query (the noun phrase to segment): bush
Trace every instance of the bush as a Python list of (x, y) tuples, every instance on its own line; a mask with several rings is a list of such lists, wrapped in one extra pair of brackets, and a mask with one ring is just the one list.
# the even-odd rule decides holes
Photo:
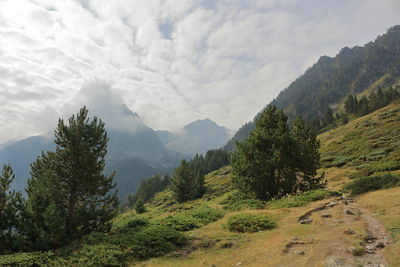
[(135, 234), (132, 239), (132, 244), (128, 247), (129, 255), (138, 260), (141, 260), (162, 255), (175, 249), (180, 246), (187, 244), (187, 239), (184, 235), (173, 229), (169, 227), (153, 225)]
[(354, 195), (381, 189), (384, 189), (400, 185), (400, 177), (389, 174), (384, 174), (386, 175), (381, 175), (369, 177), (360, 178), (351, 182), (345, 186), (345, 189), (350, 191), (352, 195)]
[(224, 212), (222, 210), (210, 208), (208, 207), (202, 207), (195, 209), (189, 213), (189, 214), (200, 222), (204, 224), (208, 224), (210, 223), (218, 220), (224, 216)]
[(73, 266), (82, 267), (112, 267), (127, 266), (124, 264), (126, 255), (118, 246), (111, 244), (106, 244), (102, 244), (92, 245), (86, 245), (75, 254), (69, 261)]
[(196, 219), (190, 215), (186, 214), (177, 214), (166, 217), (159, 222), (162, 226), (163, 225), (171, 227), (176, 230), (181, 231), (187, 231), (198, 228), (200, 227), (199, 220)]
[(275, 200), (268, 202), (267, 207), (270, 209), (289, 208), (302, 206), (307, 204), (311, 202), (321, 200), (331, 196), (338, 195), (338, 193), (331, 191), (320, 189), (318, 190), (314, 190), (300, 195), (296, 195), (283, 198)]
[(34, 267), (47, 266), (54, 256), (52, 252), (33, 252), (31, 253), (18, 253), (0, 256), (0, 266), (9, 267)]
[(229, 218), (226, 226), (229, 231), (236, 232), (248, 232), (253, 233), (261, 230), (270, 229), (276, 227), (276, 222), (266, 215), (260, 214), (255, 214), (243, 213), (232, 216)]
[(266, 201), (258, 200), (260, 199), (249, 198), (244, 194), (239, 192), (235, 192), (235, 193), (229, 196), (227, 200), (228, 203), (222, 208), (232, 211), (237, 211), (245, 209), (250, 209), (254, 210), (263, 209), (266, 207)]
[(131, 220), (127, 221), (122, 225), (116, 228), (117, 231), (120, 232), (138, 231), (142, 229), (150, 224), (148, 219), (143, 217), (133, 217)]

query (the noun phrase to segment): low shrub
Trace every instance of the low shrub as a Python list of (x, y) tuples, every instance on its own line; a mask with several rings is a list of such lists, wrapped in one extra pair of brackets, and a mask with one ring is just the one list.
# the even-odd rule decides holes
[(341, 167), (345, 165), (355, 159), (355, 157), (349, 157), (341, 156), (337, 156), (334, 160), (330, 162), (325, 164), (326, 169), (327, 168), (334, 167)]
[(400, 160), (387, 160), (389, 161), (385, 161), (374, 164), (374, 166), (372, 166), (372, 170), (376, 172), (394, 171), (395, 171), (400, 169)]
[(235, 192), (229, 196), (223, 208), (230, 211), (238, 211), (246, 209), (256, 210), (263, 209), (266, 207), (267, 202), (260, 200), (252, 198), (248, 198), (245, 194), (239, 192)]
[(0, 256), (0, 266), (9, 267), (31, 267), (48, 266), (49, 262), (53, 259), (54, 255), (52, 252), (32, 252), (30, 253), (18, 253)]
[(161, 226), (157, 225), (153, 225), (135, 234), (132, 239), (132, 244), (128, 247), (129, 255), (138, 260), (141, 260), (162, 255), (175, 249), (180, 246), (187, 244), (187, 238), (181, 233), (169, 227)]
[(189, 212), (189, 214), (200, 222), (204, 224), (208, 224), (212, 222), (216, 221), (220, 219), (224, 216), (224, 212), (222, 210), (210, 208), (211, 207), (199, 207), (201, 208), (197, 208)]
[(352, 195), (354, 195), (381, 189), (384, 189), (400, 185), (400, 177), (389, 174), (384, 174), (386, 175), (380, 175), (368, 177), (360, 178), (353, 181), (348, 184), (344, 187), (345, 189), (350, 191)]
[(267, 229), (271, 229), (277, 226), (276, 222), (273, 219), (266, 215), (262, 214), (257, 214), (243, 213), (239, 214), (229, 217), (226, 227), (229, 231), (236, 232), (247, 232), (251, 233)]
[(132, 219), (128, 220), (123, 224), (116, 227), (116, 231), (121, 232), (138, 231), (149, 225), (150, 223), (148, 219), (144, 217), (133, 217)]
[[(117, 246), (112, 244), (106, 244), (102, 244), (92, 245), (86, 245), (81, 248), (77, 253), (67, 260), (70, 264), (70, 266), (83, 267), (113, 267), (126, 266), (125, 261), (126, 256), (124, 252)], [(52, 264), (56, 265), (57, 261)], [(60, 263), (64, 263), (61, 260)]]
[(162, 225), (168, 226), (178, 231), (187, 231), (198, 228), (200, 227), (199, 220), (198, 220), (192, 216), (187, 214), (174, 214), (176, 215), (171, 215), (160, 220), (159, 223)]
[(317, 189), (319, 190), (313, 190), (299, 195), (295, 195), (286, 197), (268, 202), (267, 207), (269, 209), (289, 208), (302, 206), (307, 204), (311, 202), (321, 200), (331, 196), (335, 196), (339, 194), (336, 192), (331, 191), (322, 189)]

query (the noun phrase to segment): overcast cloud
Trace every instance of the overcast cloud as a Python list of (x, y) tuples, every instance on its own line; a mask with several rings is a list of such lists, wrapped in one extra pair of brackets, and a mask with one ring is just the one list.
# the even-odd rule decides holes
[(155, 0), (0, 0), (0, 143), (42, 133), (54, 128), (58, 116), (81, 99), (85, 99), (93, 104), (105, 99), (103, 94), (111, 94), (116, 101), (123, 102), (153, 128), (175, 130), (194, 120), (208, 118), (233, 130), (252, 118), (256, 113), (309, 67), (322, 55), (334, 56), (343, 46), (361, 45), (384, 33), (389, 27), (399, 23), (400, 13), (400, 1), (394, 0)]

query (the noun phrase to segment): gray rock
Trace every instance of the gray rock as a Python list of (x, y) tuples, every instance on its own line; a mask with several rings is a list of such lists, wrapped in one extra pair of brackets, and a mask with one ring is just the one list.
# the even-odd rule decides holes
[(325, 261), (323, 266), (326, 267), (345, 267), (345, 264), (343, 260), (341, 259), (334, 258), (330, 258)]
[(328, 207), (333, 207), (339, 204), (338, 203), (337, 201), (334, 201), (329, 203), (325, 206)]
[(305, 255), (305, 252), (301, 250), (294, 250), (293, 253), (297, 255)]
[(310, 224), (313, 220), (309, 218), (307, 219), (305, 219), (298, 222), (301, 224)]
[(356, 234), (355, 231), (350, 228), (349, 228), (345, 230), (344, 233), (349, 235), (353, 235)]

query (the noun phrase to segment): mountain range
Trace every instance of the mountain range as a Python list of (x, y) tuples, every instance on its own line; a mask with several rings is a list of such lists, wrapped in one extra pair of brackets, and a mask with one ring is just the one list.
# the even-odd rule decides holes
[[(119, 108), (118, 113), (124, 123), (131, 127), (122, 127), (106, 128), (109, 139), (106, 168), (104, 173), (109, 174), (116, 170), (115, 182), (120, 200), (124, 200), (128, 194), (134, 193), (142, 180), (158, 173), (170, 174), (182, 159), (190, 158), (196, 153), (204, 153), (208, 150), (222, 147), (229, 139), (229, 131), (208, 119), (194, 122), (186, 126), (179, 134), (166, 131), (155, 131), (144, 123), (138, 114), (133, 112), (124, 105)], [(41, 136), (33, 136), (0, 147), (0, 165), (9, 164), (14, 168), (16, 178), (12, 186), (16, 191), (23, 191), (29, 177), (30, 165), (42, 151), (51, 151), (55, 149), (52, 134), (48, 133)]]

